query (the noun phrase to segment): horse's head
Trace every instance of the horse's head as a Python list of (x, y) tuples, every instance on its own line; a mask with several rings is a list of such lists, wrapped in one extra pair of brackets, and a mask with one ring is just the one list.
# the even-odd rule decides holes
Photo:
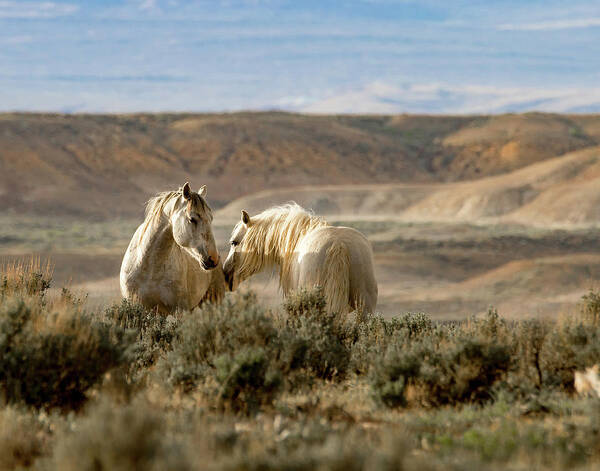
[(207, 187), (203, 186), (197, 193), (191, 190), (189, 183), (185, 183), (170, 215), (173, 237), (176, 243), (192, 256), (200, 262), (203, 268), (208, 270), (217, 266), (219, 261), (219, 254), (217, 250), (212, 230), (211, 223), (213, 218), (212, 211), (204, 199)]
[(248, 213), (244, 210), (242, 210), (241, 220), (238, 222), (233, 231), (230, 240), (230, 251), (223, 265), (223, 268), (227, 284), (230, 290), (234, 290), (245, 278), (242, 279), (242, 275), (239, 269), (241, 265), (241, 259), (243, 255), (242, 248), (242, 242), (251, 224), (251, 219)]

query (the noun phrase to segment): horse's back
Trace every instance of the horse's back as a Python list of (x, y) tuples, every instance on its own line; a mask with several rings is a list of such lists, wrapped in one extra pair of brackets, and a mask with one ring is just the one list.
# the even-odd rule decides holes
[[(355, 309), (364, 309), (369, 312), (373, 312), (376, 306), (378, 289), (374, 273), (372, 249), (369, 242), (363, 234), (354, 229), (346, 227), (324, 226), (313, 231), (306, 235), (299, 247), (299, 286), (306, 286), (312, 284), (319, 284), (325, 287), (326, 294), (331, 310), (348, 312)], [(345, 300), (340, 298), (345, 290)]]

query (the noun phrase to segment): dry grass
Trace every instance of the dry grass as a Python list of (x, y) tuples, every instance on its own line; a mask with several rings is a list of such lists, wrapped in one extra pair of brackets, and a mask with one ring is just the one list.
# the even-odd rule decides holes
[(38, 458), (49, 452), (46, 447), (45, 434), (47, 431), (37, 415), (22, 409), (17, 408), (10, 406), (5, 406), (0, 412), (0, 469), (5, 470), (26, 469), (32, 466)]
[(53, 272), (53, 266), (49, 260), (42, 264), (39, 257), (32, 257), (26, 261), (21, 259), (6, 263), (0, 267), (0, 295), (2, 299), (16, 295), (26, 295), (30, 296), (37, 295), (44, 296), (49, 287)]

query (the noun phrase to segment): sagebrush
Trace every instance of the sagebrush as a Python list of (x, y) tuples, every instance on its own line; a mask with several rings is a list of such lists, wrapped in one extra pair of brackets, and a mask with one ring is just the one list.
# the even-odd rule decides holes
[(355, 470), (378, 469), (593, 469), (600, 464), (600, 411), (597, 400), (573, 396), (573, 372), (600, 362), (599, 294), (591, 292), (583, 298), (578, 312), (557, 321), (534, 319), (507, 322), (492, 308), (487, 314), (458, 322), (436, 323), (423, 313), (407, 313), (392, 319), (363, 314), (355, 318), (328, 314), (321, 290), (294, 293), (280, 309), (266, 309), (253, 293), (231, 293), (221, 305), (205, 304), (202, 309), (165, 316), (127, 300), (100, 310), (87, 311), (85, 298), (68, 290), (52, 293), (49, 272), (33, 264), (20, 265), (1, 274), (0, 321), (0, 466), (4, 469), (190, 469), (336, 469)]

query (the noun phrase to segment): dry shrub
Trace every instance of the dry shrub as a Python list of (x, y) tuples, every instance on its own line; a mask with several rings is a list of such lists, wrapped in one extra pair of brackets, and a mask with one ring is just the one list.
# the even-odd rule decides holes
[(474, 319), (458, 328), (450, 325), (438, 325), (435, 329), (427, 322), (420, 322), (425, 328), (413, 329), (400, 328), (396, 333), (394, 340), (387, 346), (384, 357), (376, 362), (371, 374), (371, 382), (375, 398), (386, 406), (393, 407), (405, 405), (407, 401), (407, 387), (412, 389), (411, 400), (418, 404), (429, 406), (467, 402), (482, 402), (492, 397), (493, 386), (507, 375), (512, 366), (513, 343), (506, 324), (500, 319), (495, 311), (490, 311), (484, 319), (478, 320)]
[[(269, 404), (281, 389), (291, 389), (311, 385), (316, 378), (335, 379), (344, 377), (349, 363), (350, 354), (346, 342), (347, 331), (339, 317), (325, 313), (322, 291), (298, 293), (285, 304), (286, 313), (276, 317), (259, 305), (254, 294), (238, 293), (228, 297), (221, 305), (207, 305), (185, 317), (177, 330), (172, 350), (161, 360), (160, 368), (168, 382), (189, 391), (202, 383), (207, 390), (207, 395), (217, 396), (220, 405), (238, 411), (253, 412), (262, 404)], [(219, 384), (216, 392), (206, 385)]]
[(589, 293), (583, 296), (581, 302), (581, 309), (580, 313), (583, 321), (588, 324), (596, 326), (600, 325), (600, 294), (590, 289)]
[(213, 415), (198, 411), (165, 411), (139, 397), (127, 406), (104, 400), (90, 406), (85, 416), (74, 417), (69, 427), (64, 427), (57, 432), (52, 455), (38, 462), (41, 469), (68, 471), (75, 470), (177, 470), (200, 469), (239, 470), (309, 470), (318, 469), (358, 471), (370, 469), (393, 470), (399, 469), (416, 470), (434, 469), (410, 453), (417, 445), (405, 430), (392, 427), (369, 431), (362, 428), (331, 422), (325, 418), (308, 416), (300, 420), (288, 420), (282, 417), (260, 416), (250, 421), (240, 422), (227, 415)]
[(590, 325), (583, 322), (571, 320), (559, 324), (548, 334), (541, 351), (541, 359), (544, 387), (553, 388), (559, 388), (569, 391), (573, 391), (574, 385), (574, 374), (576, 370), (581, 370), (600, 362), (600, 328), (594, 325)]
[(126, 351), (132, 341), (123, 329), (101, 322), (82, 310), (82, 300), (76, 298), (67, 290), (63, 290), (61, 297), (51, 305), (45, 297), (50, 281), (48, 268), (40, 268), (39, 262), (33, 261), (29, 264), (15, 264), (5, 269), (2, 275), (2, 294), (0, 298), (0, 391), (5, 401), (12, 403), (22, 403), (36, 407), (59, 408), (65, 410), (78, 408), (85, 400), (87, 390), (99, 382), (108, 370), (127, 361)]
[(306, 370), (310, 374), (323, 379), (344, 379), (350, 363), (350, 351), (348, 345), (349, 333), (345, 318), (336, 313), (327, 313), (326, 308), (326, 302), (322, 289), (318, 287), (312, 290), (300, 290), (288, 297), (284, 304), (285, 316), (280, 317), (280, 332), (281, 354), (285, 365), (291, 371), (301, 368)]
[(537, 319), (533, 319), (520, 322), (514, 326), (515, 344), (516, 348), (515, 355), (516, 371), (510, 378), (511, 386), (515, 389), (523, 392), (527, 394), (533, 390), (540, 390), (544, 384), (545, 378), (545, 364), (543, 363), (542, 354), (548, 335), (552, 328), (549, 322)]
[(554, 323), (535, 319), (509, 323), (501, 319), (495, 311), (489, 311), (486, 318), (462, 323), (433, 325), (426, 321), (408, 322), (406, 316), (394, 321), (371, 318), (361, 327), (357, 342), (353, 345), (353, 368), (362, 375), (369, 371), (374, 395), (379, 402), (391, 407), (406, 405), (408, 389), (415, 404), (433, 406), (466, 402), (482, 402), (490, 399), (500, 390), (507, 391), (516, 398), (526, 399), (545, 391), (560, 390), (572, 392), (574, 372), (600, 362), (599, 296), (593, 291), (583, 297), (580, 312), (573, 316)]
[(271, 403), (280, 388), (282, 380), (281, 373), (271, 365), (265, 350), (259, 347), (245, 347), (239, 352), (224, 354), (215, 359), (215, 371), (216, 379), (219, 385), (218, 396), (221, 406), (230, 408), (236, 411), (242, 411), (246, 413), (251, 413), (258, 410), (261, 405)]
[(120, 304), (115, 304), (104, 311), (105, 319), (119, 328), (130, 331), (136, 336), (136, 342), (132, 350), (132, 359), (129, 365), (129, 375), (134, 379), (138, 379), (143, 376), (147, 369), (155, 363), (161, 355), (165, 354), (171, 350), (176, 331), (180, 323), (180, 314), (165, 316), (155, 310), (150, 310), (138, 303), (123, 299)]
[(6, 407), (0, 411), (0, 469), (5, 470), (11, 470), (25, 468), (29, 468), (34, 462), (38, 458), (45, 452), (44, 433), (43, 427), (34, 415), (28, 412), (12, 407)]
[(530, 375), (522, 374), (513, 382), (520, 384), (522, 389), (524, 384), (533, 384), (538, 390), (545, 389), (557, 389), (572, 392), (574, 387), (574, 375), (575, 371), (584, 369), (600, 362), (600, 295), (592, 291), (582, 297), (579, 312), (572, 316), (563, 318), (553, 324), (546, 321), (528, 321), (520, 322), (515, 329), (520, 349), (517, 356), (519, 362), (530, 365)]
[(254, 295), (246, 293), (228, 297), (221, 305), (209, 304), (185, 316), (176, 332), (176, 336), (173, 342), (173, 350), (167, 354), (161, 364), (161, 369), (170, 384), (183, 386), (186, 391), (193, 388), (215, 369), (215, 360), (223, 355), (229, 355), (248, 347), (268, 348), (278, 335), (272, 319), (258, 304)]
[(356, 374), (363, 375), (368, 373), (373, 363), (374, 358), (383, 358), (389, 344), (399, 337), (416, 340), (432, 333), (434, 325), (430, 318), (422, 313), (408, 313), (401, 316), (387, 320), (380, 315), (368, 314), (360, 321), (350, 325), (350, 348), (351, 354), (350, 367)]
[(72, 423), (71, 428), (63, 429), (56, 438), (53, 454), (44, 464), (47, 469), (66, 471), (85, 471), (108, 470), (114, 471), (147, 470), (183, 470), (191, 469), (183, 446), (168, 437), (164, 415), (156, 411), (154, 407), (142, 399), (138, 399), (129, 404), (118, 404), (105, 400), (91, 406), (85, 416)]
[(42, 265), (39, 258), (33, 257), (28, 262), (20, 261), (4, 265), (0, 269), (0, 299), (17, 295), (35, 296), (42, 297), (45, 295), (51, 284), (52, 276), (52, 267), (49, 261), (46, 265)]

